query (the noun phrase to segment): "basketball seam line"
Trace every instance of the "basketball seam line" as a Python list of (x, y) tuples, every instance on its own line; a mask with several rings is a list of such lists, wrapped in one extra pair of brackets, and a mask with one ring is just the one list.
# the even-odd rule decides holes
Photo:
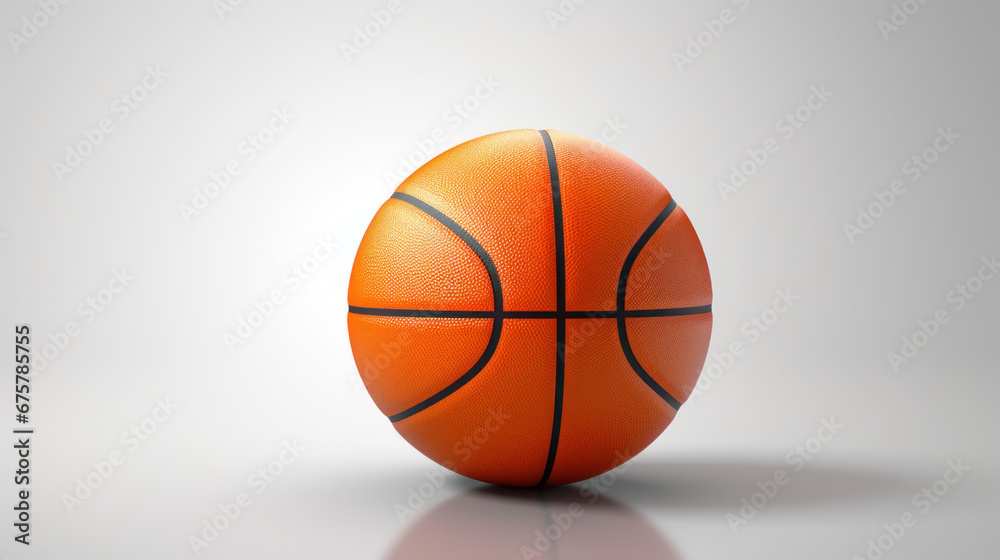
[[(497, 313), (493, 311), (449, 310), (378, 308), (355, 306), (349, 306), (349, 313), (368, 316), (399, 317), (425, 319), (450, 318), (487, 319), (497, 317)], [(677, 308), (588, 311), (564, 311), (566, 319), (592, 319), (615, 318), (621, 313), (627, 318), (651, 318), (696, 315), (712, 312), (712, 304), (700, 306)], [(556, 311), (532, 310), (506, 310), (499, 314), (505, 319), (558, 319), (561, 315)]]
[(550, 443), (545, 467), (540, 481), (537, 486), (542, 487), (547, 483), (553, 469), (559, 441), (563, 403), (565, 368), (566, 310), (565, 259), (564, 226), (561, 199), (561, 188), (557, 162), (552, 139), (547, 131), (541, 130), (540, 134), (544, 144), (550, 177), (553, 207), (554, 225), (555, 258), (557, 323), (556, 346), (557, 357), (555, 377), (555, 395)]
[(619, 340), (628, 362), (637, 375), (658, 395), (677, 411), (682, 403), (655, 381), (644, 369), (638, 361), (631, 348), (628, 338), (625, 311), (625, 300), (628, 278), (635, 261), (642, 250), (658, 229), (676, 207), (676, 202), (672, 199), (639, 238), (627, 256), (620, 273), (616, 303), (616, 312)]
[(479, 257), (486, 268), (490, 278), (494, 299), (494, 312), (491, 336), (486, 348), (476, 363), (463, 375), (444, 388), (425, 400), (401, 412), (388, 417), (391, 422), (396, 422), (409, 417), (437, 403), (453, 393), (470, 381), (483, 369), (492, 357), (499, 343), (503, 320), (503, 301), (502, 288), (499, 275), (495, 265), (486, 251), (471, 234), (446, 215), (420, 199), (404, 193), (396, 192), (391, 197), (408, 203), (423, 211), (460, 237)]

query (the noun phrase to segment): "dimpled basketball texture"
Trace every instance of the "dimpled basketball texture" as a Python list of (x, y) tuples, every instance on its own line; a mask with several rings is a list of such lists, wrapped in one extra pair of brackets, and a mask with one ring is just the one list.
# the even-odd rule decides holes
[(704, 253), (689, 218), (654, 177), (626, 156), (596, 142), (558, 131), (517, 130), (489, 135), (461, 144), (433, 159), (407, 178), (374, 217), (359, 247), (350, 279), (348, 325), (353, 353), (363, 381), (377, 407), (409, 443), (436, 462), (467, 477), (498, 484), (525, 487), (566, 484), (594, 477), (627, 461), (647, 446), (664, 430), (693, 389), (705, 359), (711, 331), (711, 283)]

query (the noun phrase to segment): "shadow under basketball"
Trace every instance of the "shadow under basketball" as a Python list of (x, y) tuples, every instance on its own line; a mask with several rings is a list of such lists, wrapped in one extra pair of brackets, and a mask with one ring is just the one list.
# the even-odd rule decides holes
[(522, 489), (486, 485), (461, 494), (447, 501), (416, 521), (415, 525), (399, 539), (387, 556), (386, 560), (497, 560), (501, 559), (598, 560), (625, 558), (632, 560), (679, 560), (679, 555), (663, 535), (640, 514), (607, 496), (588, 497), (581, 494), (579, 486), (538, 489)]
[(740, 500), (762, 491), (761, 485), (776, 489), (767, 481), (774, 481), (776, 473), (783, 471), (787, 476), (787, 482), (779, 486), (773, 496), (769, 496), (768, 509), (787, 507), (803, 508), (876, 502), (886, 497), (898, 498), (915, 484), (906, 473), (892, 472), (861, 466), (830, 466), (808, 465), (798, 471), (788, 464), (744, 460), (731, 462), (717, 461), (638, 461), (631, 465), (627, 473), (617, 479), (609, 494), (632, 504), (682, 510), (710, 510), (733, 511), (741, 505)]

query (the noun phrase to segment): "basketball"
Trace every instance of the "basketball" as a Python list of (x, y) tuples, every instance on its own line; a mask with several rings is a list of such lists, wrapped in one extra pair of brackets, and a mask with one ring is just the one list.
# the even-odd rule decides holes
[(621, 465), (644, 449), (664, 431), (693, 390), (706, 357), (712, 323), (710, 274), (703, 249), (689, 218), (659, 181), (630, 158), (596, 141), (557, 131), (516, 130), (484, 136), (451, 148), (414, 171), (379, 209), (362, 239), (353, 265), (348, 292), (348, 328), (353, 355), (363, 383), (375, 404), (405, 440), (433, 461), (459, 474), (485, 482), (516, 487), (556, 486), (588, 479)]

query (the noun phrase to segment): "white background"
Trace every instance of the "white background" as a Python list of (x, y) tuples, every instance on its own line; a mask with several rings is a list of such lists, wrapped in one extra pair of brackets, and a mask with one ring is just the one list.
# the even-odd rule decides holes
[[(32, 375), (32, 546), (13, 542), (14, 449), (4, 451), (3, 548), (9, 558), (195, 558), (190, 541), (242, 491), (253, 500), (199, 555), (206, 558), (516, 558), (573, 502), (584, 511), (544, 555), (549, 558), (854, 558), (907, 511), (917, 519), (884, 558), (994, 558), (1000, 459), (996, 445), (1000, 278), (989, 282), (959, 311), (947, 296), (1000, 250), (996, 161), (998, 143), (996, 5), (972, 0), (926, 2), (893, 32), (878, 23), (893, 16), (893, 2), (687, 1), (408, 2), (385, 26), (370, 23), (387, 2), (247, 1), (227, 11), (210, 1), (40, 3), (16, 0), (0, 7), (3, 136), (0, 163), (0, 327), (11, 334), (0, 352), (13, 365), (13, 326), (31, 324), (36, 357), (52, 357)], [(505, 492), (454, 475), (441, 482), (434, 464), (404, 443), (359, 387), (346, 333), (346, 288), (354, 252), (368, 222), (396, 185), (386, 178), (440, 127), (445, 136), (432, 153), (486, 133), (517, 128), (551, 128), (596, 138), (621, 123), (603, 139), (657, 175), (690, 215), (702, 239), (713, 275), (715, 322), (709, 365), (737, 340), (748, 349), (686, 405), (672, 426), (589, 504), (584, 484), (537, 495)], [(951, 319), (897, 372), (886, 357), (940, 308)], [(772, 136), (780, 146), (737, 192), (723, 198), (717, 186)], [(790, 473), (791, 481), (734, 532), (729, 519), (778, 469)], [(958, 459), (972, 468), (925, 514), (911, 500)], [(899, 178), (907, 191), (852, 240), (843, 229)], [(286, 298), (243, 344), (227, 345), (226, 338), (276, 288)], [(785, 459), (832, 418), (844, 426), (799, 472)], [(916, 182), (903, 166), (949, 128), (959, 137)], [(769, 309), (780, 288), (800, 299), (753, 341), (742, 325)], [(69, 173), (53, 170), (104, 118), (115, 126)], [(295, 116), (251, 162), (240, 144), (268, 126), (275, 110)], [(232, 159), (241, 171), (194, 216), (181, 212)], [(779, 121), (808, 101), (814, 86), (834, 93), (787, 139)], [(259, 495), (252, 474), (274, 462), (292, 441), (303, 449)], [(338, 249), (296, 286), (284, 280), (323, 241)], [(133, 279), (105, 305), (85, 309), (123, 269)], [(11, 381), (0, 396), (0, 424), (15, 429)], [(344, 54), (366, 23), (379, 32), (359, 53)], [(143, 423), (154, 430), (137, 448), (122, 442), (122, 434)], [(101, 485), (71, 508), (65, 504), (89, 475)], [(105, 479), (94, 470), (117, 451), (125, 460)], [(401, 520), (396, 506), (433, 487), (412, 512)], [(154, 89), (137, 90), (150, 68), (165, 73)], [(151, 419), (160, 399), (177, 406), (160, 424)], [(709, 28), (726, 8), (735, 20), (710, 37)], [(493, 79), (496, 90), (471, 101), (481, 80)], [(475, 108), (458, 122), (449, 111), (458, 102)], [(122, 94), (143, 98), (126, 112)]]

